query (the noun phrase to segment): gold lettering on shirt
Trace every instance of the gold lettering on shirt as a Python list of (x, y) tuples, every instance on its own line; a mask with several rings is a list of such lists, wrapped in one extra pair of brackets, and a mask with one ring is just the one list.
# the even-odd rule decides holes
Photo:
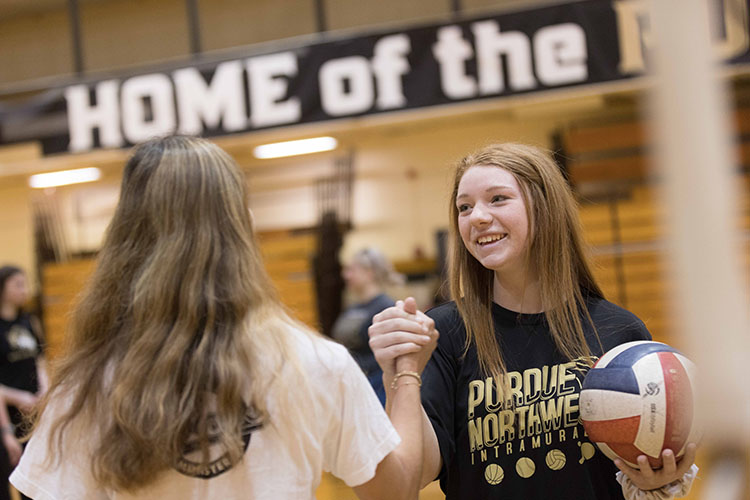
[[(553, 431), (562, 442), (567, 435), (577, 438), (579, 392), (585, 371), (589, 365), (588, 360), (577, 359), (569, 362), (538, 368), (530, 368), (521, 372), (507, 372), (507, 385), (491, 377), (473, 380), (468, 385), (468, 432), (470, 452), (483, 451), (505, 444), (508, 448), (514, 439), (522, 440), (519, 449), (524, 449), (527, 445), (523, 440), (531, 437), (530, 447), (535, 448), (541, 445), (540, 436), (544, 435), (544, 443), (551, 444)], [(479, 408), (484, 409), (483, 416), (477, 416)], [(566, 434), (566, 428), (572, 428), (572, 433)]]

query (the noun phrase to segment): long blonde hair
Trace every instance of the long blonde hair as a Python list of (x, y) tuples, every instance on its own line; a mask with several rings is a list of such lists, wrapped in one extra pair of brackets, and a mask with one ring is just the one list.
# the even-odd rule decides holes
[[(245, 450), (240, 430), (249, 413), (259, 423), (268, 419), (264, 398), (270, 383), (294, 355), (283, 325), (293, 322), (285, 313), (265, 269), (253, 233), (244, 178), (234, 161), (216, 145), (201, 139), (176, 136), (153, 140), (136, 147), (124, 170), (120, 199), (97, 260), (97, 265), (73, 315), (66, 355), (57, 366), (49, 395), (62, 392), (71, 403), (52, 426), (49, 439), (50, 449), (62, 451), (64, 430), (77, 418), (93, 425), (92, 470), (95, 478), (103, 487), (131, 491), (146, 485), (180, 460), (190, 434), (196, 434), (206, 464), (210, 439), (216, 439), (233, 464), (240, 460)], [(208, 419), (206, 408), (216, 413)], [(42, 402), (41, 413), (49, 400)]]
[[(467, 169), (476, 166), (492, 166), (504, 169), (511, 173), (519, 183), (530, 225), (529, 238), (526, 257), (530, 265), (538, 271), (544, 312), (553, 339), (559, 351), (570, 360), (582, 357), (589, 358), (591, 353), (584, 335), (581, 314), (594, 327), (585, 304), (584, 294), (603, 298), (603, 294), (594, 277), (584, 251), (584, 245), (576, 202), (568, 185), (559, 168), (550, 155), (535, 147), (521, 144), (506, 143), (491, 145), (465, 157), (456, 166), (450, 205), (450, 221), (452, 248), (449, 259), (449, 280), (451, 296), (456, 303), (467, 332), (466, 349), (475, 343), (481, 372), (493, 376), (497, 382), (503, 381), (507, 370), (494, 329), (491, 311), (493, 296), (493, 271), (482, 266), (465, 247), (458, 229), (458, 210), (456, 204), (459, 183)], [(505, 384), (497, 383), (500, 391)]]

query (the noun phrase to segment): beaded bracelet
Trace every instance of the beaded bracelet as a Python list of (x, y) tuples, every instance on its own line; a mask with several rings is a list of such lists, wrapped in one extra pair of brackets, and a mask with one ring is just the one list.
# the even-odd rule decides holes
[(420, 374), (416, 372), (410, 371), (401, 371), (394, 375), (394, 377), (391, 383), (391, 389), (396, 389), (397, 388), (396, 384), (399, 378), (403, 376), (407, 376), (415, 378), (419, 384), (407, 384), (410, 385), (417, 385), (421, 388), (422, 380)]

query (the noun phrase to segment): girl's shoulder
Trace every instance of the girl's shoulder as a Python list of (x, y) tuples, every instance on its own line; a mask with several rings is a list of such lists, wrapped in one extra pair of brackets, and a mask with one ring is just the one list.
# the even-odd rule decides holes
[(312, 376), (319, 377), (336, 377), (356, 365), (353, 361), (347, 349), (340, 344), (310, 329), (303, 325), (289, 324), (287, 331), (294, 347), (295, 353), (305, 371)]
[(454, 301), (450, 301), (431, 308), (426, 313), (435, 323), (435, 327), (439, 333), (438, 344), (438, 348), (444, 351), (450, 352), (457, 356), (463, 353), (466, 340), (466, 329), (462, 318)]
[(612, 337), (617, 337), (616, 343), (638, 340), (651, 340), (651, 335), (644, 323), (638, 316), (626, 309), (603, 298), (593, 297), (589, 297), (586, 302), (588, 311), (600, 337), (604, 341)]
[(437, 322), (438, 320), (443, 321), (462, 321), (455, 301), (450, 301), (434, 306), (426, 311), (427, 315)]
[(587, 308), (592, 319), (607, 322), (616, 322), (628, 324), (635, 323), (642, 323), (642, 321), (632, 312), (618, 305), (603, 298), (597, 297), (588, 297), (586, 300)]

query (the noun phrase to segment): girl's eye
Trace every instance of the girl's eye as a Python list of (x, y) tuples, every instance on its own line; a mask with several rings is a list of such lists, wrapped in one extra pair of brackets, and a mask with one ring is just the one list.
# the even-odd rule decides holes
[(457, 207), (458, 208), (458, 212), (460, 213), (464, 212), (470, 208), (471, 207), (467, 204), (462, 204)]
[(494, 203), (497, 202), (502, 201), (506, 199), (506, 197), (502, 195), (496, 195), (494, 196), (493, 196), (491, 201)]

